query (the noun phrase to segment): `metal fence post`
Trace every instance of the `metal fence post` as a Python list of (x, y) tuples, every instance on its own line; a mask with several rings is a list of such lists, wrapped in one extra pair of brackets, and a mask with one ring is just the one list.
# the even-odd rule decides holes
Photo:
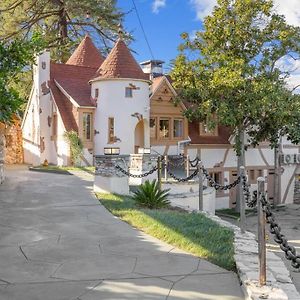
[(167, 155), (165, 155), (164, 160), (165, 165), (164, 166), (164, 180), (167, 181), (167, 162), (168, 164), (167, 160), (167, 158), (168, 160)]
[(202, 163), (199, 159), (197, 166), (198, 170), (199, 187), (199, 200), (198, 205), (199, 211), (203, 211), (203, 176)]
[(157, 176), (158, 186), (160, 190), (161, 188), (161, 179), (162, 175), (161, 177), (162, 173), (161, 175), (162, 167), (162, 163), (161, 156), (158, 156), (157, 163)]
[(240, 181), (239, 189), (240, 209), (240, 225), (241, 233), (245, 233), (245, 220), (246, 222), (245, 207), (244, 190), (243, 182), (243, 178), (245, 175), (245, 170), (244, 166), (241, 166), (239, 171)]
[(265, 196), (265, 179), (266, 178), (262, 177), (257, 178), (258, 192), (258, 196), (257, 194), (258, 200), (258, 238), (259, 270), (259, 284), (262, 286), (266, 284), (266, 244), (265, 229), (266, 215), (263, 209), (262, 203), (261, 200), (261, 196)]
[(189, 155), (187, 155), (186, 160), (186, 177), (189, 177), (190, 173), (189, 175)]

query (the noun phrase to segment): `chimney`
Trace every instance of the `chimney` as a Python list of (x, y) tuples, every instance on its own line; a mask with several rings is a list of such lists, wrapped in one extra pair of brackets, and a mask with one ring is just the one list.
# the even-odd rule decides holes
[(145, 74), (149, 74), (149, 78), (152, 79), (159, 76), (163, 75), (163, 65), (164, 61), (160, 60), (149, 60), (140, 63), (142, 69)]

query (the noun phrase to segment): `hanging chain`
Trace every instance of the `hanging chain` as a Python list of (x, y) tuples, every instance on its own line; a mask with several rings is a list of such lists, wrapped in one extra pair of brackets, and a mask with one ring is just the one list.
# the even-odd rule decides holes
[(189, 163), (191, 167), (196, 167), (200, 161), (198, 157), (197, 157), (193, 160), (189, 160)]
[(249, 190), (250, 185), (247, 182), (247, 177), (244, 175), (242, 178), (243, 188), (244, 198), (245, 196), (245, 201), (248, 207), (252, 208), (256, 206), (257, 204), (257, 191), (255, 191), (254, 190), (253, 195), (251, 198), (250, 188)]
[(199, 171), (198, 170), (197, 168), (190, 176), (189, 176), (185, 178), (180, 178), (178, 177), (170, 171), (171, 170), (167, 167), (166, 169), (168, 174), (174, 179), (179, 182), (186, 182), (192, 179), (197, 176)]
[[(179, 167), (184, 165), (186, 161), (186, 157), (185, 156), (182, 156), (178, 157), (171, 157), (173, 158), (168, 157), (167, 162), (169, 164), (174, 167)], [(162, 160), (166, 159), (164, 158), (164, 156)]]
[(228, 190), (234, 187), (238, 184), (239, 184), (241, 180), (241, 176), (238, 177), (233, 183), (226, 185), (222, 185), (218, 183), (210, 176), (208, 171), (202, 165), (201, 167), (203, 173), (208, 181), (211, 185), (211, 186), (217, 190)]
[(125, 175), (129, 177), (136, 178), (141, 178), (146, 177), (158, 170), (158, 167), (157, 166), (152, 168), (152, 169), (145, 173), (141, 174), (133, 174), (127, 171), (118, 165), (116, 165), (115, 168)]
[(274, 240), (278, 245), (279, 243), (280, 248), (284, 253), (285, 251), (285, 256), (287, 260), (291, 260), (291, 263), (292, 267), (296, 269), (300, 269), (300, 256), (296, 251), (295, 247), (288, 244), (288, 242), (285, 236), (281, 232), (281, 228), (277, 222), (273, 213), (271, 210), (270, 205), (266, 198), (263, 194), (259, 194), (259, 201), (261, 201), (264, 212), (265, 210), (266, 216), (266, 220), (267, 222), (270, 226), (270, 230), (271, 234), (275, 235)]

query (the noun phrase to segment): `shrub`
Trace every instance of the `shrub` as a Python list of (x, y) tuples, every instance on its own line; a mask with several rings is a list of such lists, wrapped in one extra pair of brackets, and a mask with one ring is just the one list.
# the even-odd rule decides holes
[(169, 189), (167, 190), (161, 190), (157, 181), (155, 180), (154, 179), (151, 183), (148, 179), (144, 184), (140, 185), (133, 198), (137, 204), (143, 207), (154, 209), (164, 208), (169, 206), (170, 202), (167, 198), (169, 194)]
[(79, 165), (80, 163), (80, 159), (83, 153), (83, 144), (80, 138), (79, 137), (77, 132), (71, 130), (71, 131), (65, 133), (64, 135), (70, 146), (71, 157), (72, 165)]

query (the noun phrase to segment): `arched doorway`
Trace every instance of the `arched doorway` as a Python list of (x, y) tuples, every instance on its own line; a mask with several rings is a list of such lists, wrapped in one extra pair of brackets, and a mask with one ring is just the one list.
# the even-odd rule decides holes
[(134, 146), (135, 144), (134, 151), (136, 153), (138, 153), (138, 149), (140, 148), (144, 148), (145, 144), (144, 137), (144, 121), (142, 120), (140, 120), (137, 124), (135, 128), (135, 141)]

